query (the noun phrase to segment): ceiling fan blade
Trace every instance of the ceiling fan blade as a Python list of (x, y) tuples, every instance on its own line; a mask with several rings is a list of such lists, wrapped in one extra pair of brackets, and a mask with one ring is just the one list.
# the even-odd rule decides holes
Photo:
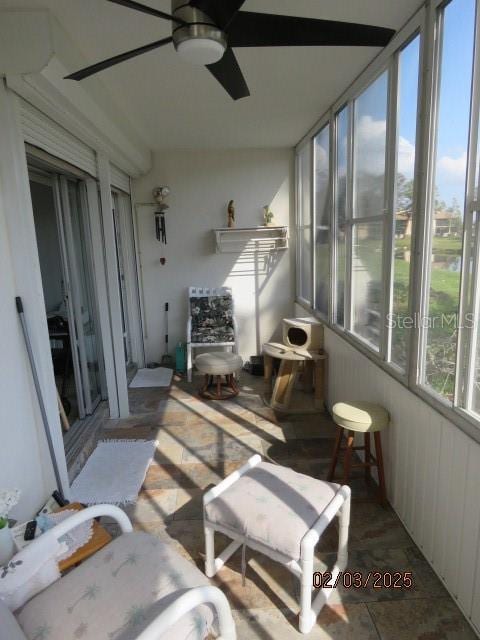
[(200, 10), (209, 16), (219, 28), (225, 29), (231, 21), (240, 8), (244, 4), (245, 0), (190, 0), (190, 5)]
[(65, 79), (81, 80), (98, 72), (124, 61), (152, 50), (163, 46), (171, 42), (172, 42), (172, 37), (168, 37), (137, 48), (132, 50), (112, 57), (82, 69), (65, 77)]
[(206, 67), (232, 98), (234, 101), (250, 95), (249, 90), (232, 48), (227, 48), (226, 52), (219, 61)]
[(155, 9), (137, 2), (133, 0), (107, 0), (107, 1), (135, 10), (155, 16), (161, 18), (179, 23), (185, 25), (185, 21), (184, 21), (179, 18), (164, 12)]
[(292, 46), (366, 46), (383, 47), (389, 42), (395, 33), (392, 29), (362, 24), (261, 13), (240, 11), (233, 18), (227, 30), (229, 45), (233, 47)]

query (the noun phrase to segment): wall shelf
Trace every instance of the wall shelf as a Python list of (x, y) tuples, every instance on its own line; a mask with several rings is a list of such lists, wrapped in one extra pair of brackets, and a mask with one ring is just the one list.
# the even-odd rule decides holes
[(257, 226), (259, 227), (218, 228), (213, 230), (215, 235), (217, 253), (242, 253), (246, 251), (253, 252), (263, 252), (283, 250), (288, 249), (288, 226)]

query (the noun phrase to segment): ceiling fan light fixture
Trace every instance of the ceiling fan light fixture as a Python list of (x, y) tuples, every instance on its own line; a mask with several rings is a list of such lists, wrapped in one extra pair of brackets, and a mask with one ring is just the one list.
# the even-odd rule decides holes
[(250, 12), (241, 10), (246, 0), (171, 0), (172, 13), (168, 14), (143, 4), (137, 0), (108, 0), (112, 3), (159, 18), (169, 20), (172, 24), (172, 35), (111, 57), (67, 75), (66, 79), (81, 80), (120, 63), (172, 43), (180, 56), (190, 64), (206, 67), (209, 72), (220, 84), (234, 101), (251, 95), (234, 52), (235, 47), (356, 46), (385, 47), (396, 33), (391, 29), (370, 25), (265, 13)]
[(225, 45), (217, 40), (209, 38), (197, 38), (187, 39), (177, 44), (176, 49), (181, 58), (192, 64), (201, 66), (213, 64), (222, 58), (226, 49)]

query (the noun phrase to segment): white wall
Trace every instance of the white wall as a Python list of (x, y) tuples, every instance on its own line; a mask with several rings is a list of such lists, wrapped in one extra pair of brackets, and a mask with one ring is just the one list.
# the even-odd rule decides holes
[(0, 432), (1, 436), (0, 457), (0, 488), (22, 488), (21, 503), (12, 515), (19, 517), (30, 517), (40, 505), (46, 493), (45, 487), (49, 470), (47, 466), (43, 469), (40, 460), (44, 458), (39, 441), (39, 435), (35, 423), (24, 345), (19, 330), (19, 324), (14, 301), (16, 293), (9, 246), (7, 240), (7, 232), (2, 203), (0, 200), (0, 289), (1, 293), (0, 322), (2, 365), (0, 369)]
[(15, 487), (23, 490), (20, 503), (11, 516), (21, 520), (31, 517), (55, 487), (53, 472), (39, 411), (14, 299), (18, 294), (23, 299), (39, 374), (64, 488), (69, 490), (49, 345), (48, 333), (44, 310), (44, 302), (29, 187), (25, 153), (13, 96), (0, 84), (0, 352), (2, 360), (0, 370), (0, 487)]
[[(145, 341), (147, 362), (160, 359), (164, 345), (164, 302), (170, 302), (169, 329), (170, 353), (179, 340), (185, 341), (187, 314), (187, 287), (192, 286), (232, 286), (238, 325), (240, 353), (245, 357), (258, 353), (262, 343), (273, 337), (282, 318), (291, 314), (294, 282), (293, 250), (277, 252), (277, 262), (267, 267), (262, 259), (255, 262), (239, 254), (216, 254), (212, 228), (226, 226), (228, 200), (235, 199), (237, 227), (263, 224), (262, 206), (269, 203), (278, 224), (288, 225), (293, 233), (293, 151), (286, 149), (199, 152), (186, 150), (156, 153), (151, 173), (134, 181), (133, 190), (134, 203), (152, 201), (152, 188), (166, 184), (172, 190), (168, 200), (170, 207), (166, 219), (168, 245), (163, 247), (155, 238), (153, 207), (137, 206), (137, 222), (147, 337)], [(165, 267), (160, 264), (160, 256), (166, 257)]]
[(472, 623), (480, 632), (480, 502), (479, 498), (480, 476), (480, 445), (381, 369), (333, 331), (325, 329), (325, 349), (329, 356), (328, 402), (330, 407), (338, 400), (359, 399), (381, 403), (391, 414), (391, 425), (382, 433), (388, 498), (414, 540)]

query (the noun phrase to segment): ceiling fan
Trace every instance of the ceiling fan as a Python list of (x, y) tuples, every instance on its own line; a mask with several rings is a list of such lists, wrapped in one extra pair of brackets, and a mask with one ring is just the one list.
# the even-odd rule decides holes
[(111, 66), (173, 42), (175, 49), (182, 58), (193, 64), (204, 65), (234, 100), (249, 96), (250, 92), (233, 51), (234, 47), (313, 46), (363, 46), (384, 47), (396, 32), (391, 29), (361, 24), (243, 11), (239, 11), (246, 0), (172, 0), (172, 14), (167, 13), (139, 3), (133, 0), (107, 0), (115, 4), (171, 21), (173, 25), (172, 36), (145, 45), (94, 64), (69, 75), (67, 79), (81, 80)]

